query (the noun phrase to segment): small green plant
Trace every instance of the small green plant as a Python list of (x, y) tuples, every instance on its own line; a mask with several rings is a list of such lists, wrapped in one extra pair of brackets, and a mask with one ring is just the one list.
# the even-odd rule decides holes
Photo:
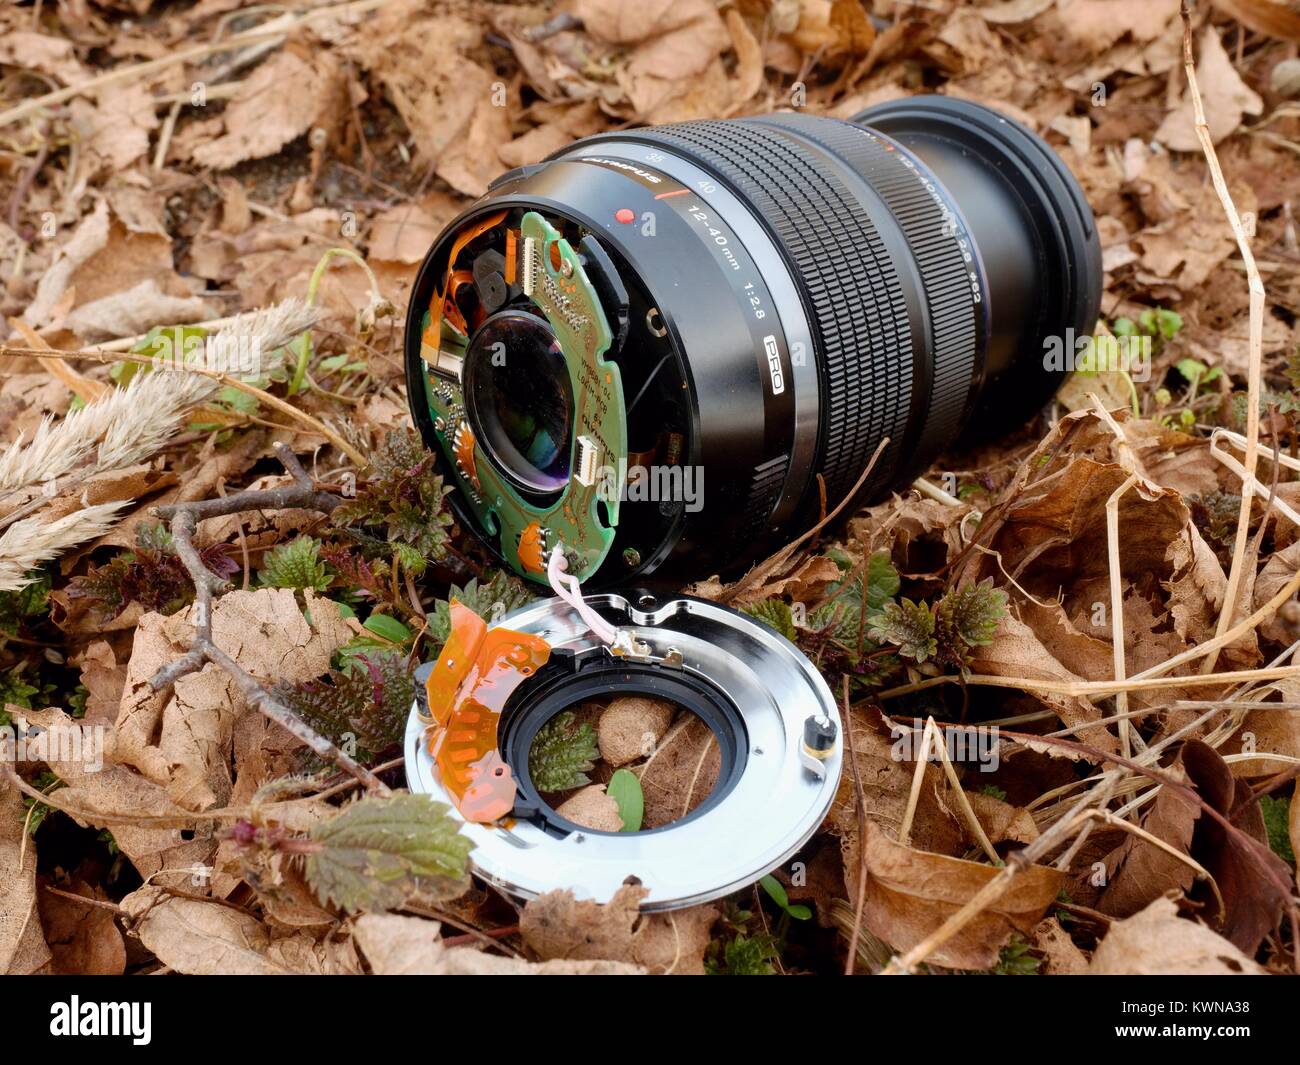
[(710, 942), (705, 955), (705, 972), (710, 975), (759, 976), (775, 975), (774, 963), (780, 958), (781, 945), (776, 937), (763, 930), (751, 931), (749, 926), (754, 919), (752, 912), (727, 901), (719, 922), (721, 933)]
[(1030, 953), (1030, 944), (1017, 933), (1013, 933), (1007, 945), (1002, 948), (998, 961), (992, 971), (996, 975), (1020, 976), (1025, 975), (1037, 975), (1043, 960)]
[(361, 763), (370, 763), (386, 750), (397, 745), (400, 741), (415, 693), (415, 681), (406, 656), (400, 653), (378, 651), (350, 656), (343, 670), (331, 671), (325, 678), (295, 685), (282, 685), (278, 691), (286, 703), (317, 731), (339, 743)]
[(529, 772), (535, 785), (543, 792), (571, 790), (591, 782), (587, 774), (594, 769), (599, 752), (594, 731), (589, 723), (578, 724), (574, 712), (567, 709), (558, 714), (540, 728), (533, 740), (528, 754)]
[(768, 874), (761, 878), (759, 882), (763, 890), (790, 919), (802, 921), (810, 919), (812, 915), (811, 909), (803, 904), (791, 904), (784, 885), (772, 875)]
[(742, 608), (744, 613), (761, 621), (787, 639), (793, 641), (797, 636), (791, 607), (783, 599), (769, 598)]
[(390, 796), (365, 798), (352, 804), (335, 817), (315, 824), (308, 840), (281, 841), (286, 851), (306, 854), (305, 877), (320, 899), (350, 912), (397, 909), (416, 893), (431, 898), (454, 897), (466, 888), (466, 860), (474, 844), (460, 832), (461, 823), (449, 816), (450, 807), (422, 795), (396, 793)]
[(333, 580), (328, 568), (320, 557), (321, 542), (309, 536), (300, 536), (289, 543), (278, 545), (265, 555), (259, 577), (263, 584), (272, 587), (299, 590), (312, 589), (319, 592), (327, 589)]
[(42, 571), (34, 571), (27, 575), (31, 582), (17, 591), (0, 591), (0, 645), (3, 635), (15, 635), (33, 619), (45, 615), (48, 610), (48, 595), (51, 588), (51, 578), (49, 573)]
[(899, 654), (920, 664), (933, 660), (939, 664), (962, 670), (969, 668), (973, 648), (991, 643), (997, 625), (1006, 613), (1007, 593), (994, 587), (990, 578), (984, 582), (963, 586), (948, 593), (933, 605), (904, 599), (886, 604), (880, 613), (869, 618), (870, 633), (873, 638), (897, 648)]
[[(30, 797), (24, 797), (23, 802), (28, 812), (26, 822), (28, 834), (34, 837), (48, 815), (52, 812), (53, 808)], [(44, 794), (48, 794), (64, 786), (64, 782), (48, 769), (37, 774), (31, 781), (32, 785)]]
[(429, 618), (429, 637), (436, 644), (443, 644), (450, 634), (450, 601), (454, 599), (472, 610), (490, 624), (494, 624), (506, 614), (532, 601), (535, 597), (523, 582), (500, 569), (495, 569), (487, 580), (471, 579), (464, 587), (452, 585), (446, 599), (439, 601)]
[(451, 489), (434, 470), (434, 456), (423, 445), (418, 435), (410, 430), (397, 430), (389, 433), (373, 463), (367, 480), (358, 487), (356, 496), (334, 510), (330, 520), (342, 530), (354, 525), (361, 530), (382, 528), (393, 560), (415, 575), (422, 573), (428, 562), (445, 557), (452, 518), (445, 505), (445, 497)]

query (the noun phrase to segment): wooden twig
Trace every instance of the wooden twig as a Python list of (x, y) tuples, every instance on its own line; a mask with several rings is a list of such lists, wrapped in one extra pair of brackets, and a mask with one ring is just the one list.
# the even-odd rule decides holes
[(194, 502), (173, 504), (155, 509), (158, 516), (169, 520), (175, 550), (196, 588), (195, 633), (187, 653), (158, 671), (148, 682), (155, 691), (165, 690), (187, 675), (213, 663), (230, 675), (247, 703), (300, 740), (318, 756), (328, 760), (372, 791), (385, 795), (389, 790), (375, 775), (313, 729), (215, 643), (212, 634), (212, 606), (214, 597), (227, 587), (227, 582), (207, 568), (193, 542), (198, 520), (253, 510), (294, 508), (315, 509), (328, 513), (344, 502), (340, 497), (319, 491), (287, 445), (276, 444), (277, 455), (294, 480), (292, 484), (280, 488), (239, 492), (228, 496)]

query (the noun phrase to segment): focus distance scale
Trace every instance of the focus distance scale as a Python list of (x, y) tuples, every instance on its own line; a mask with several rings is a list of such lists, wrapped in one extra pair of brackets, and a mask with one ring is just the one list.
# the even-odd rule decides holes
[[(1043, 358), (1050, 337), (1092, 333), (1101, 297), (1101, 256), (1094, 220), (1077, 183), (1043, 139), (994, 110), (964, 101), (923, 95), (870, 108), (851, 122), (792, 113), (621, 131), (580, 140), (542, 162), (506, 173), (435, 240), (418, 274), (408, 315), (405, 358), (412, 415), (449, 485), (455, 516), (512, 572), (558, 594), (491, 625), (454, 603), (452, 633), (411, 714), (406, 741), (409, 785), (452, 803), (477, 846), (470, 859), (484, 879), (524, 899), (561, 886), (603, 901), (630, 875), (646, 883), (648, 910), (688, 905), (735, 891), (791, 857), (826, 815), (840, 778), (839, 713), (817, 669), (791, 644), (759, 622), (718, 605), (664, 591), (713, 574), (733, 576), (813, 526), (824, 512), (844, 503), (843, 514), (913, 482), (947, 447), (1009, 432), (1041, 410), (1065, 375)], [(547, 722), (593, 698), (634, 694), (661, 700), (711, 729), (721, 755), (713, 791), (683, 818), (645, 832), (605, 832), (561, 817), (529, 777), (529, 749)]]

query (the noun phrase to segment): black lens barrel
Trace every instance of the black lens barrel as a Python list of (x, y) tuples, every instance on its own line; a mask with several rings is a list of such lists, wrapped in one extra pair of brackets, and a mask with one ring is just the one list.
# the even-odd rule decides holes
[[(953, 443), (1009, 432), (1042, 408), (1064, 376), (1044, 359), (1049, 338), (1091, 334), (1101, 299), (1100, 249), (1092, 214), (1075, 179), (1041, 137), (988, 107), (944, 97), (915, 97), (873, 107), (850, 122), (796, 113), (614, 132), (576, 142), (543, 163), (506, 174), (436, 242), (417, 281), (408, 326), (407, 362), (413, 416), (433, 444), (418, 329), (457, 231), (498, 210), (537, 209), (571, 221), (632, 292), (630, 321), (626, 293), (611, 310), (630, 324), (617, 356), (624, 374), (670, 350), (690, 411), (678, 460), (704, 470), (706, 506), (696, 512), (663, 510), (671, 524), (655, 544), (636, 543), (631, 568), (605, 562), (596, 585), (650, 574), (686, 578), (741, 569), (842, 501), (887, 438), (858, 499), (865, 502), (907, 485)], [(623, 544), (638, 530), (619, 528)]]

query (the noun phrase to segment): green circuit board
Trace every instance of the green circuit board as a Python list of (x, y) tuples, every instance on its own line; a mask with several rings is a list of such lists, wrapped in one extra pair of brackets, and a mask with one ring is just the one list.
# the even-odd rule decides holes
[(524, 213), (514, 234), (505, 221), (498, 224), (500, 244), (514, 241), (514, 274), (519, 288), (548, 321), (560, 345), (570, 377), (574, 409), (568, 481), (556, 499), (541, 506), (523, 497), (495, 468), (476, 439), (466, 416), (460, 371), (469, 338), (444, 314), (425, 313), (422, 354), (427, 367), (427, 391), (434, 429), (464, 501), (484, 530), (497, 537), (501, 556), (519, 575), (544, 583), (546, 561), (556, 545), (564, 546), (569, 572), (584, 580), (602, 564), (614, 539), (619, 513), (619, 487), (627, 459), (627, 430), (624, 395), (619, 366), (604, 358), (612, 339), (609, 323), (577, 252), (555, 227), (536, 211)]

